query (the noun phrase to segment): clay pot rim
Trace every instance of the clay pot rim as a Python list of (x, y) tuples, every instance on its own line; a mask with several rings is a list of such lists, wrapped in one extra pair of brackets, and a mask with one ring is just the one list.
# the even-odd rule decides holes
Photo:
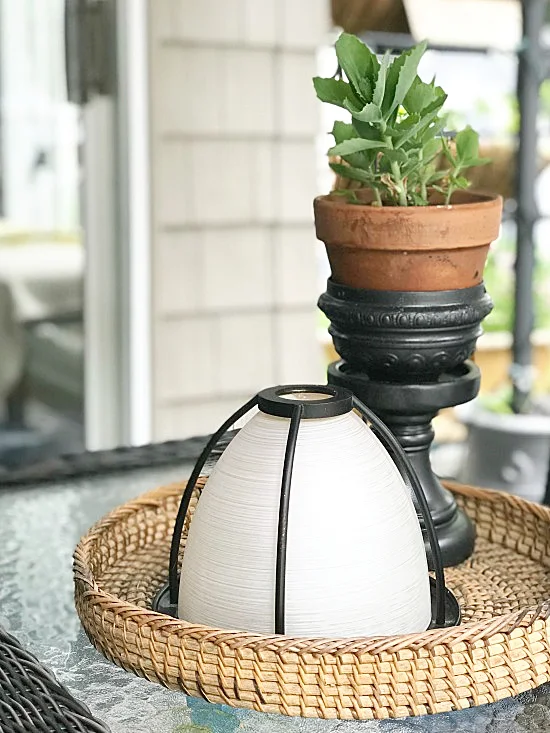
[(426, 206), (374, 206), (369, 203), (358, 203), (346, 201), (343, 197), (333, 193), (317, 196), (314, 200), (315, 206), (329, 207), (334, 209), (348, 207), (352, 210), (369, 211), (369, 217), (385, 217), (389, 212), (393, 215), (414, 217), (444, 213), (448, 214), (454, 210), (467, 211), (478, 211), (491, 210), (496, 206), (502, 207), (503, 199), (501, 194), (472, 191), (458, 191), (459, 196), (472, 200), (461, 201), (449, 204), (430, 204)]
[(325, 243), (331, 260), (330, 248), (396, 252), (446, 251), (488, 247), (499, 235), (503, 202), (500, 195), (470, 192), (457, 192), (455, 201), (451, 205), (437, 204), (423, 207), (377, 207), (366, 204), (353, 204), (330, 195), (318, 197), (314, 200), (315, 225), (317, 238)]

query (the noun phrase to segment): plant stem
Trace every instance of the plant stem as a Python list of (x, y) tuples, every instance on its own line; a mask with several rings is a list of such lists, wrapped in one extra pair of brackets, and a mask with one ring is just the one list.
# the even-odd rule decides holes
[(445, 200), (445, 205), (450, 205), (451, 198), (455, 190), (457, 190), (457, 186), (453, 185), (452, 180), (457, 176), (460, 171), (460, 167), (455, 167), (449, 177), (450, 181)]
[(407, 198), (406, 191), (403, 179), (402, 180), (399, 164), (396, 162), (392, 162), (391, 165), (392, 173), (396, 181), (397, 188), (398, 192), (399, 206), (407, 206)]
[(459, 175), (461, 169), (461, 165), (457, 163), (457, 158), (452, 155), (449, 145), (446, 139), (443, 136), (442, 141), (442, 148), (445, 156), (452, 165), (452, 169), (448, 174), (449, 185), (447, 191), (445, 201), (445, 205), (450, 205), (451, 197), (455, 190), (459, 187), (453, 184), (453, 180)]
[[(426, 179), (423, 175), (420, 182), (420, 194), (425, 203), (428, 204), (428, 203)], [(423, 161), (423, 153), (422, 148), (419, 152), (419, 160), (421, 164)]]
[(375, 200), (375, 204), (378, 206), (382, 206), (383, 205), (381, 196), (380, 192), (378, 188), (373, 188)]
[[(399, 204), (401, 206), (407, 206), (407, 200), (406, 187), (403, 179), (401, 175), (400, 167), (397, 161), (392, 161), (391, 166), (392, 174), (395, 180)], [(389, 149), (394, 150), (391, 136), (386, 136), (385, 139)]]

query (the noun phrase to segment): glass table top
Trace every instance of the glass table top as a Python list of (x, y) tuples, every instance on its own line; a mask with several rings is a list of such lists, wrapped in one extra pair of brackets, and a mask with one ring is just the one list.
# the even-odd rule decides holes
[(229, 708), (194, 699), (139, 678), (115, 666), (93, 648), (81, 627), (73, 604), (72, 553), (78, 541), (91, 525), (114, 507), (159, 485), (186, 478), (192, 467), (187, 463), (176, 466), (98, 474), (90, 478), (73, 479), (39, 485), (0, 489), (0, 623), (55, 673), (60, 682), (66, 685), (75, 697), (88, 705), (94, 715), (106, 722), (114, 733), (317, 733), (425, 732), (450, 733), (541, 733), (550, 731), (550, 686), (492, 705), (453, 713), (399, 720), (357, 722), (289, 718)]

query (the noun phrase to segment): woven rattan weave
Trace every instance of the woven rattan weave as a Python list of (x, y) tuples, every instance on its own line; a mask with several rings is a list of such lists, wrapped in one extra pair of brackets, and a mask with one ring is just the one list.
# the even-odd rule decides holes
[(460, 566), (447, 570), (447, 582), (461, 603), (463, 623), (458, 627), (403, 636), (362, 639), (313, 639), (266, 636), (192, 625), (149, 610), (152, 597), (166, 579), (170, 540), (183, 483), (158, 489), (113, 511), (93, 528), (75, 550), (76, 609), (91, 640), (109, 659), (137, 674), (210, 701), (288, 715), (325, 718), (360, 719), (410, 716), (454, 710), (484, 704), (531, 689), (550, 680), (549, 602), (550, 594), (550, 509), (505, 494), (458, 485), (449, 485), (459, 503), (475, 522), (478, 537), (474, 556)]
[(0, 627), (0, 732), (8, 733), (109, 733), (108, 727), (94, 718), (86, 706), (74, 699), (66, 688), (59, 684), (51, 672), (47, 669), (30, 653), (22, 648), (17, 640)]

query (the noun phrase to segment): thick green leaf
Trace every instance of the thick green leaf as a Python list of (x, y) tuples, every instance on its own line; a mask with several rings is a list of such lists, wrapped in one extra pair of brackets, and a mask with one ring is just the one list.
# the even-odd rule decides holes
[(375, 55), (356, 36), (346, 33), (342, 33), (336, 42), (335, 47), (338, 61), (345, 74), (356, 93), (365, 102), (371, 102), (376, 76), (378, 72), (379, 63)]
[[(407, 142), (421, 135), (424, 131), (437, 116), (438, 112), (437, 109), (429, 114), (422, 116), (411, 128), (407, 129), (401, 137), (396, 138), (394, 146), (398, 148), (402, 147)], [(423, 143), (420, 139), (419, 144)]]
[(427, 48), (427, 41), (423, 41), (408, 52), (404, 63), (400, 70), (394, 98), (393, 105), (396, 106), (403, 104), (404, 100), (410, 89), (417, 75), (417, 71), (419, 63)]
[(432, 84), (425, 84), (417, 75), (403, 101), (403, 105), (409, 114), (421, 113), (434, 103), (440, 101), (442, 105), (445, 100), (446, 95), (441, 87), (436, 87)]
[(427, 185), (429, 186), (436, 182), (448, 177), (450, 171), (446, 170), (441, 171), (436, 171), (430, 175), (427, 181)]
[(399, 118), (397, 124), (395, 128), (393, 128), (394, 132), (391, 134), (399, 134), (399, 132), (407, 130), (413, 127), (418, 122), (422, 119), (420, 114), (405, 114), (405, 116)]
[(427, 106), (434, 101), (435, 96), (433, 87), (431, 85), (424, 83), (417, 75), (403, 101), (403, 106), (409, 114), (418, 114)]
[(429, 141), (435, 138), (439, 139), (441, 134), (444, 129), (445, 125), (445, 120), (440, 117), (436, 117), (436, 118), (424, 131), (421, 136), (421, 140), (423, 145)]
[(415, 148), (407, 152), (407, 164), (401, 168), (408, 175), (418, 174), (421, 177), (425, 176), (426, 170), (430, 168), (430, 161), (424, 161), (424, 155), (421, 148)]
[(472, 159), (465, 161), (465, 167), (474, 167), (481, 166), (489, 164), (493, 162), (491, 158), (485, 157), (487, 158), (478, 158)]
[(422, 159), (411, 155), (408, 158), (406, 163), (401, 165), (400, 167), (402, 175), (407, 177), (412, 187), (414, 184), (414, 180), (419, 179), (419, 180), (425, 177), (427, 167)]
[[(344, 108), (348, 111), (353, 114), (360, 112), (363, 108), (365, 104), (363, 100), (358, 98), (356, 94), (350, 94), (343, 104)], [(349, 86), (350, 92), (352, 92), (352, 88), (350, 84)]]
[(352, 117), (352, 125), (357, 132), (359, 136), (365, 139), (374, 140), (380, 140), (380, 130), (375, 125), (368, 123), (362, 121)]
[(382, 174), (389, 174), (391, 177), (391, 161), (384, 155), (380, 155), (382, 156), (377, 156), (376, 169), (377, 173)]
[(404, 151), (400, 150), (386, 149), (388, 150), (384, 150), (384, 156), (391, 162), (395, 162), (399, 164), (406, 164), (409, 159), (407, 155)]
[(353, 118), (363, 122), (372, 123), (381, 122), (382, 117), (380, 108), (373, 103), (368, 103), (359, 111), (351, 110), (349, 105), (346, 105), (348, 109), (352, 114)]
[(350, 96), (351, 89), (348, 83), (342, 80), (338, 80), (333, 78), (328, 78), (314, 77), (313, 82), (317, 97), (323, 102), (330, 103), (345, 109), (345, 102)]
[[(447, 94), (441, 90), (442, 93), (437, 95), (436, 99), (422, 111), (423, 116), (424, 115), (430, 114), (434, 111), (439, 111), (444, 104), (447, 98)], [(435, 89), (441, 89), (439, 86)]]
[(388, 71), (386, 83), (386, 87), (382, 109), (387, 119), (403, 102), (417, 75), (417, 71), (420, 60), (425, 52), (427, 47), (427, 42), (423, 41), (394, 59)]
[(434, 137), (424, 142), (422, 149), (422, 157), (424, 162), (428, 162), (441, 153), (441, 139)]
[(463, 176), (459, 176), (452, 179), (455, 186), (462, 189), (468, 188), (470, 184), (469, 180)]
[[(335, 121), (332, 132), (336, 144), (342, 143), (346, 140), (354, 139), (358, 139), (358, 134), (353, 125), (339, 121)], [(366, 169), (372, 165), (374, 155), (376, 148), (372, 150), (367, 151), (345, 156), (345, 161), (354, 167)]]
[(359, 138), (353, 138), (342, 142), (329, 149), (328, 154), (330, 156), (345, 156), (373, 149), (378, 149), (386, 147), (385, 143), (379, 141), (367, 140)]
[(336, 195), (346, 199), (350, 203), (360, 203), (356, 191), (352, 189), (336, 189), (331, 192), (332, 196)]
[(473, 130), (469, 125), (464, 129), (456, 134), (455, 140), (457, 155), (460, 162), (464, 162), (470, 160), (477, 159), (479, 151), (479, 138), (478, 133)]
[(423, 160), (413, 159), (406, 165), (401, 167), (402, 174), (406, 176), (412, 188), (414, 185), (414, 180), (418, 181), (423, 180), (428, 177), (426, 171), (426, 166)]
[(388, 50), (384, 55), (379, 68), (373, 94), (373, 104), (381, 108), (384, 97), (387, 73), (391, 60), (391, 56)]
[(330, 168), (337, 174), (350, 179), (373, 185), (375, 184), (375, 180), (374, 176), (371, 172), (338, 163), (330, 163)]
[(340, 121), (335, 121), (332, 131), (332, 134), (335, 140), (335, 143), (338, 144), (346, 140), (349, 140), (353, 138), (357, 138), (358, 134), (354, 128), (352, 124), (347, 123)]
[(427, 206), (429, 202), (426, 200), (419, 194), (415, 192), (411, 192), (408, 194), (412, 201), (415, 207), (416, 206)]
[[(397, 138), (401, 136), (402, 132), (401, 128), (403, 123), (398, 124), (400, 125), (394, 126), (388, 125), (386, 126), (385, 135), (389, 136), (393, 138)], [(406, 120), (403, 122), (407, 122)]]

